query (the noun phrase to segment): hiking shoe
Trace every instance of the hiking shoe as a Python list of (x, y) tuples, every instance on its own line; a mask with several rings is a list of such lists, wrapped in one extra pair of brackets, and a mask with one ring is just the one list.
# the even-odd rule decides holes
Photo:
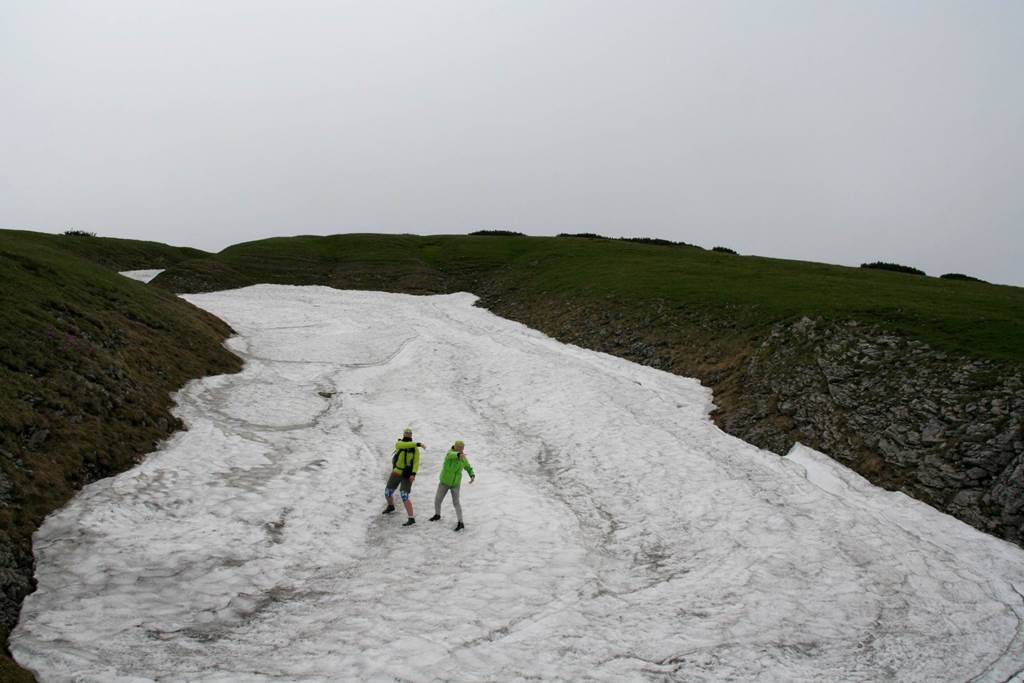
[(382, 512), (381, 514), (389, 514), (394, 513), (396, 509), (394, 505), (388, 505)]
[(430, 517), (428, 521), (437, 521), (441, 519), (441, 516), (438, 514), (436, 514), (431, 517)]
[(459, 531), (464, 529), (465, 528), (463, 522), (459, 521), (454, 529), (454, 531)]
[(413, 517), (409, 517), (408, 520), (401, 526), (411, 526), (415, 524), (415, 518)]

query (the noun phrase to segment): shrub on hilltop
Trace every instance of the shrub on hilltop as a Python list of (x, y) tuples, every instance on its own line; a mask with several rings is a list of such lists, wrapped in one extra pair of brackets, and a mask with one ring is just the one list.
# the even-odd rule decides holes
[(70, 229), (63, 232), (63, 235), (67, 236), (88, 237), (96, 237), (96, 234), (97, 233), (74, 229)]
[(496, 229), (486, 229), (484, 230), (479, 230), (468, 233), (469, 235), (502, 236), (525, 236), (524, 233), (510, 230)]
[(712, 251), (722, 253), (737, 255), (736, 251), (727, 247), (721, 246), (716, 246), (712, 248)]
[(940, 276), (940, 278), (945, 279), (955, 280), (976, 282), (988, 284), (988, 282), (978, 278), (963, 274), (959, 273), (948, 273)]
[(684, 247), (701, 249), (703, 247), (685, 242), (679, 241), (677, 242), (665, 239), (644, 237), (621, 237), (620, 240), (631, 242), (657, 245), (661, 246)]
[(924, 271), (912, 267), (894, 263), (880, 262), (869, 263), (861, 264), (860, 268), (884, 270), (919, 275), (927, 275)]

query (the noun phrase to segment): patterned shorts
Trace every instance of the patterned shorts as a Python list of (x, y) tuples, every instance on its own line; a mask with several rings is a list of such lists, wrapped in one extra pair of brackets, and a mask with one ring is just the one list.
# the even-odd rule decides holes
[(412, 482), (411, 477), (405, 477), (399, 474), (392, 473), (387, 481), (385, 491), (385, 496), (390, 498), (394, 493), (396, 489), (400, 491), (400, 496), (403, 501), (407, 501), (411, 492)]

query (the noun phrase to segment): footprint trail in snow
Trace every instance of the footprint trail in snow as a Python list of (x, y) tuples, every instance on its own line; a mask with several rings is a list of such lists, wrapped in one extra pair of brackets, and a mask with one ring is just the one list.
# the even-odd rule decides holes
[[(761, 680), (1008, 680), (1024, 670), (1024, 552), (902, 495), (882, 491), (807, 448), (782, 459), (720, 432), (708, 418), (712, 395), (697, 382), (563, 344), (475, 307), (467, 294), (428, 297), (263, 285), (187, 297), (239, 331), (228, 344), (247, 361), (242, 373), (192, 382), (178, 394), (178, 413), (189, 425), (133, 471), (93, 484), (47, 521), (36, 537), (38, 591), (27, 599), (11, 644), (16, 657), (47, 681), (426, 680), (503, 680), (535, 677), (570, 680), (757, 678)], [(407, 424), (427, 446), (413, 494), (419, 523), (405, 530), (403, 514), (380, 516), (392, 445)], [(455, 534), (450, 500), (437, 523), (428, 522), (440, 464), (448, 445), (463, 438), (479, 479), (461, 489), (468, 530)]]

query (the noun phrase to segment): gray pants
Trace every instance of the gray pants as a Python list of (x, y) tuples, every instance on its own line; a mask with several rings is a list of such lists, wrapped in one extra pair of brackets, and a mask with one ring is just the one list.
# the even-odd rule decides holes
[(459, 487), (451, 487), (439, 483), (434, 501), (435, 507), (435, 514), (440, 515), (441, 504), (448, 492), (451, 491), (452, 501), (456, 511), (457, 518), (459, 522), (463, 522), (462, 510), (459, 498)]

